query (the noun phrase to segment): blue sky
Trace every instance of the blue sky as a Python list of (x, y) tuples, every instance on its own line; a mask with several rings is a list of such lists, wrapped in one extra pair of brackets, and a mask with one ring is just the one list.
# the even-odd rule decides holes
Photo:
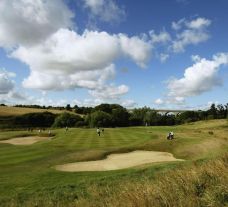
[(228, 12), (228, 2), (224, 0), (213, 1), (183, 0), (144, 0), (140, 1), (120, 0), (13, 0), (1, 0), (0, 5), (0, 103), (15, 104), (65, 105), (93, 106), (102, 103), (117, 103), (129, 108), (147, 106), (154, 108), (202, 109), (213, 103), (227, 104), (228, 78)]

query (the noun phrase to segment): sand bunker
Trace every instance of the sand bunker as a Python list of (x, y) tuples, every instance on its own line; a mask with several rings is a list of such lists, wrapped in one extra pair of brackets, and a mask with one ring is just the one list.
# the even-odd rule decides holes
[(113, 154), (109, 155), (106, 159), (102, 160), (92, 161), (80, 162), (72, 163), (61, 165), (56, 166), (55, 169), (61, 171), (73, 172), (82, 171), (102, 171), (115, 170), (133, 167), (135, 166), (157, 162), (178, 161), (182, 161), (184, 160), (174, 158), (174, 156), (170, 153), (165, 152), (145, 151), (132, 151), (134, 152), (118, 154)]
[(33, 136), (29, 137), (22, 137), (14, 138), (6, 140), (4, 140), (0, 141), (0, 143), (6, 143), (16, 145), (30, 145), (40, 141), (42, 141), (50, 139), (50, 137), (42, 137), (36, 136)]

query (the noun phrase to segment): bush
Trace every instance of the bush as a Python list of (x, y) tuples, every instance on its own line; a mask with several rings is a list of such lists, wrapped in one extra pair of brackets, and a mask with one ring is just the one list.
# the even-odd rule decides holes
[(85, 121), (78, 121), (77, 123), (76, 121), (75, 127), (82, 127), (87, 125)]
[(30, 113), (19, 116), (14, 117), (12, 121), (14, 126), (19, 127), (50, 127), (54, 122), (56, 115), (49, 112), (44, 112), (42, 113)]
[(108, 127), (112, 126), (111, 115), (105, 112), (101, 111), (96, 111), (87, 116), (86, 121), (90, 127)]
[(54, 127), (67, 127), (65, 126), (71, 127), (75, 126), (77, 122), (82, 121), (83, 121), (83, 118), (78, 115), (70, 114), (65, 112), (65, 113), (60, 114), (55, 120), (53, 125), (51, 126)]

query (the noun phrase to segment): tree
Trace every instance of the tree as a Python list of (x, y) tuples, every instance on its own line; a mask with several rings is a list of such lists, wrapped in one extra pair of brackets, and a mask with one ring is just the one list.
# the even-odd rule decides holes
[(82, 121), (83, 121), (83, 118), (78, 115), (66, 113), (67, 112), (60, 114), (55, 120), (53, 125), (51, 126), (54, 127), (67, 127), (65, 126), (71, 127), (75, 126), (77, 122)]
[(70, 111), (71, 109), (71, 108), (70, 104), (67, 104), (66, 106), (66, 110)]
[(199, 115), (199, 113), (194, 111), (185, 111), (178, 115), (176, 119), (177, 119), (177, 123), (181, 124), (183, 123), (194, 122), (200, 120)]
[(125, 126), (129, 126), (129, 118), (130, 116), (126, 109), (122, 107), (120, 107), (112, 109), (112, 115), (111, 113), (112, 122), (113, 126), (117, 126), (121, 127)]
[(13, 125), (24, 127), (50, 127), (54, 122), (56, 115), (53, 114), (49, 112), (45, 112), (41, 113), (30, 113), (19, 116), (16, 116), (13, 121)]
[(147, 107), (142, 107), (144, 108), (135, 109), (131, 112), (129, 120), (130, 120), (133, 125), (145, 125), (146, 123), (145, 117), (147, 112), (151, 110), (151, 109)]
[(92, 113), (88, 115), (87, 114), (86, 120), (87, 124), (91, 127), (110, 127), (112, 124), (111, 119), (111, 115), (105, 112), (101, 111), (96, 111)]
[(222, 119), (222, 118), (226, 118), (227, 112), (226, 108), (221, 104), (220, 104), (218, 105), (217, 106), (217, 118)]
[(208, 118), (211, 119), (216, 119), (217, 117), (217, 110), (214, 103), (213, 103), (210, 108), (207, 112), (208, 112)]

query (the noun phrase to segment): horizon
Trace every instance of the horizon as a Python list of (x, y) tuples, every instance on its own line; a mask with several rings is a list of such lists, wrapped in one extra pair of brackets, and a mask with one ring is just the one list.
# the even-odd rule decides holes
[(0, 104), (15, 105), (65, 106), (68, 104), (89, 107), (93, 107), (102, 103), (117, 104), (129, 109), (140, 108), (145, 106), (156, 109), (183, 110), (207, 109), (212, 103), (225, 105), (228, 101), (227, 97), (228, 85), (228, 48), (228, 30), (226, 26), (228, 22), (228, 2), (225, 0), (202, 2), (195, 0), (159, 0), (135, 2), (124, 0), (67, 0), (45, 1), (2, 0), (0, 4)]

